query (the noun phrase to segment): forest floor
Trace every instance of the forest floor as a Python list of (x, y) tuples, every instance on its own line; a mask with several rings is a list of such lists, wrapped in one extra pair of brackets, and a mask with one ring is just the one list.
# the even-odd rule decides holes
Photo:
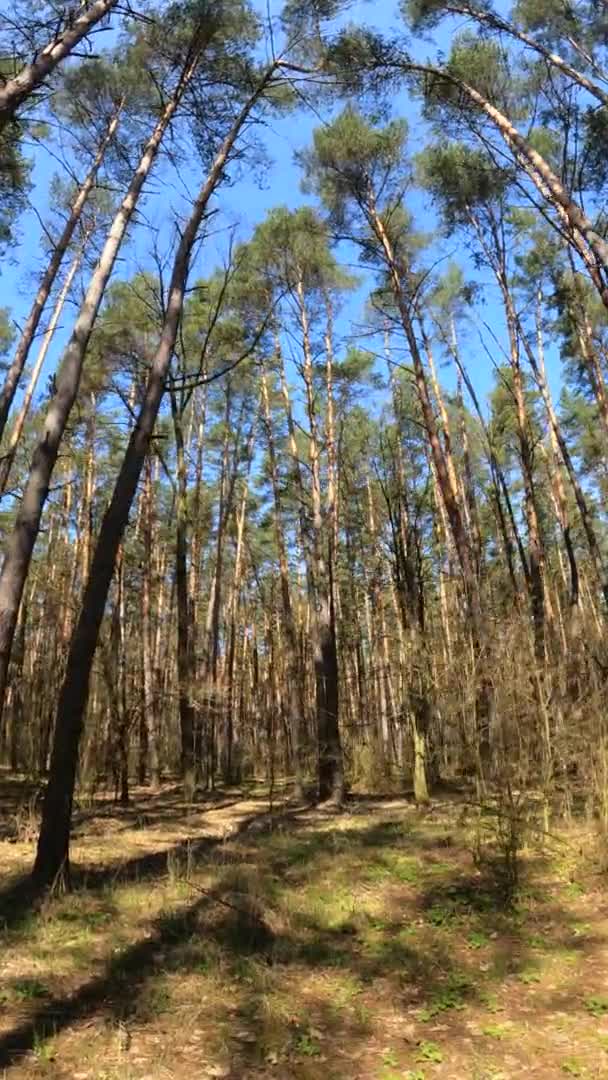
[(226, 791), (188, 805), (171, 784), (154, 794), (138, 789), (126, 810), (102, 800), (78, 810), (73, 855), (79, 871), (74, 892), (33, 904), (20, 889), (19, 877), (31, 863), (35, 837), (24, 783), (1, 779), (4, 816), (0, 824), (0, 1076), (76, 1080), (200, 1080), (215, 1077), (268, 1080), (484, 1080), (569, 1077), (608, 1078), (608, 883), (590, 857), (590, 841), (581, 828), (564, 831), (543, 851), (531, 845), (523, 854), (521, 887), (513, 904), (502, 904), (494, 875), (482, 875), (473, 861), (461, 794), (447, 794), (419, 812), (408, 799), (352, 797), (344, 810), (278, 807), (270, 816), (265, 792)]

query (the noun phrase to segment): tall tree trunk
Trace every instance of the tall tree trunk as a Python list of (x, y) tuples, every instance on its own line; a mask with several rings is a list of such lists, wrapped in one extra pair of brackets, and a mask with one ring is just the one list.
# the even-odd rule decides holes
[(318, 751), (319, 796), (322, 802), (329, 799), (338, 803), (343, 800), (345, 791), (343, 762), (339, 723), (339, 677), (336, 630), (334, 583), (334, 567), (332, 563), (331, 516), (326, 530), (322, 506), (320, 446), (313, 377), (313, 362), (308, 312), (306, 307), (303, 278), (299, 277), (296, 287), (304, 355), (302, 369), (306, 394), (306, 405), (310, 429), (309, 440), (309, 460), (311, 476), (312, 532), (311, 546), (313, 594), (315, 610), (314, 657), (315, 674)]
[(74, 10), (72, 18), (67, 11), (64, 16), (65, 25), (36, 55), (32, 62), (24, 66), (16, 76), (6, 81), (0, 89), (0, 131), (9, 122), (19, 108), (42, 84), (48, 76), (91, 32), (99, 22), (117, 6), (119, 0), (94, 0), (84, 8), (81, 3), (79, 15)]
[(537, 357), (523, 332), (522, 338), (534, 377), (541, 394), (549, 422), (550, 435), (554, 461), (554, 474), (560, 521), (571, 572), (571, 589), (570, 602), (572, 607), (577, 606), (579, 597), (579, 574), (573, 547), (566, 498), (561, 478), (560, 463), (564, 465), (573, 491), (587, 541), (592, 563), (607, 604), (608, 600), (608, 578), (595, 532), (594, 526), (584, 493), (578, 480), (572, 459), (556, 413), (546, 375), (544, 357), (544, 345), (541, 312), (542, 297), (539, 290), (537, 297), (536, 319), (537, 341)]
[(235, 143), (253, 107), (266, 88), (275, 70), (272, 65), (235, 120), (216, 157), (181, 236), (174, 262), (159, 347), (154, 357), (135, 425), (132, 431), (110, 503), (104, 516), (83, 597), (79, 618), (72, 637), (63, 684), (58, 704), (49, 782), (45, 796), (34, 871), (35, 880), (43, 884), (50, 884), (62, 873), (69, 879), (69, 846), (72, 806), (80, 740), (89, 690), (91, 669), (109, 589), (123, 536), (164, 393), (167, 375), (175, 347), (182, 312), (192, 250), (211, 197), (218, 186)]
[[(111, 119), (104, 138), (101, 143), (90, 169), (71, 206), (66, 223), (53, 251), (17, 345), (15, 353), (0, 390), (0, 440), (2, 439), (13, 400), (39, 326), (42, 315), (54, 284), (88, 199), (95, 185), (98, 173), (108, 148), (114, 138), (118, 125), (122, 106), (122, 102)], [(46, 349), (51, 340), (45, 335), (43, 347), (46, 341)], [(62, 308), (55, 307), (57, 319)], [(76, 269), (70, 272), (74, 276)]]
[[(207, 386), (205, 383), (193, 397), (193, 411), (196, 420), (195, 443), (195, 470), (192, 501), (192, 532), (189, 588), (191, 600), (193, 625), (192, 632), (193, 655), (196, 660), (199, 620), (198, 613), (201, 571), (201, 559), (203, 539), (201, 521), (201, 509), (203, 489), (203, 475), (207, 406)], [(203, 380), (207, 379), (207, 370), (205, 364), (200, 372)]]
[(490, 730), (493, 707), (491, 687), (486, 666), (485, 626), (474, 559), (463, 518), (458, 491), (454, 489), (452, 480), (438, 433), (427, 379), (413, 323), (413, 310), (405, 291), (405, 284), (410, 278), (407, 268), (396, 258), (392, 244), (377, 209), (374, 193), (369, 190), (364, 209), (371, 227), (381, 247), (389, 274), (391, 286), (412, 360), (416, 387), (442, 502), (445, 508), (461, 569), (468, 609), (474, 651), (477, 661), (476, 711), (480, 761), (483, 769), (490, 757)]
[(0, 576), (0, 714), (3, 707), (8, 667), (18, 610), (32, 555), (40, 527), (40, 523), (61, 441), (77, 396), (88, 344), (102, 299), (128, 226), (169, 124), (195, 71), (196, 61), (189, 60), (174, 94), (165, 107), (144, 150), (127, 192), (113, 221), (97, 266), (92, 276), (59, 371), (56, 391), (49, 406), (41, 437), (35, 450), (15, 525), (8, 542)]
[(464, 501), (468, 511), (469, 530), (473, 541), (477, 575), (481, 577), (484, 569), (483, 560), (483, 543), (470, 454), (469, 438), (462, 386), (462, 378), (459, 371), (457, 381), (457, 401), (460, 418), (460, 435), (463, 455)]
[(186, 791), (193, 794), (196, 783), (195, 740), (195, 708), (193, 700), (193, 664), (191, 634), (192, 623), (188, 587), (188, 547), (187, 470), (184, 441), (183, 422), (183, 397), (179, 403), (176, 391), (172, 390), (170, 396), (176, 451), (175, 547), (175, 569), (177, 616), (177, 658), (178, 692), (181, 744), (181, 771)]
[[(494, 496), (493, 503), (508, 570), (513, 589), (513, 602), (519, 607), (519, 588), (515, 571), (513, 542), (508, 525), (510, 521), (516, 542), (524, 576), (527, 577), (529, 572), (525, 552), (521, 543), (504, 474), (497, 457), (491, 436), (477, 395), (468, 372), (461, 359), (455, 335), (452, 335), (451, 352), (457, 367), (459, 375), (463, 379), (472, 402), (485, 440)], [(507, 513), (506, 517), (502, 502), (503, 496)]]
[[(84, 252), (84, 244), (75, 254), (57, 298), (50, 321), (46, 330), (18, 413), (11, 431), (7, 446), (0, 458), (0, 500), (6, 491), (16, 453), (40, 374), (72, 284), (81, 262)], [(0, 423), (0, 438), (2, 428)]]
[(517, 425), (524, 490), (524, 508), (528, 537), (528, 556), (531, 611), (534, 629), (535, 656), (538, 664), (543, 665), (546, 658), (546, 623), (544, 572), (545, 556), (540, 531), (534, 470), (534, 456), (530, 420), (526, 406), (519, 351), (519, 344), (513, 305), (509, 290), (503, 277), (503, 293), (506, 308), (510, 345), (510, 357), (515, 397)]
[(540, 530), (534, 470), (534, 445), (531, 422), (526, 402), (521, 364), (519, 322), (508, 278), (506, 253), (499, 223), (491, 215), (490, 230), (493, 246), (489, 243), (482, 223), (473, 211), (469, 209), (468, 216), (477, 234), (481, 248), (494, 274), (503, 300), (509, 341), (509, 361), (512, 373), (516, 423), (524, 492), (524, 509), (528, 538), (528, 563), (529, 573), (527, 579), (534, 632), (534, 647), (537, 664), (543, 666), (546, 659), (546, 620), (547, 616), (544, 577), (544, 550)]
[(206, 782), (212, 789), (215, 782), (216, 757), (222, 757), (222, 748), (218, 744), (222, 741), (224, 733), (220, 723), (220, 696), (218, 692), (218, 669), (220, 650), (220, 620), (223, 590), (224, 544), (226, 529), (231, 514), (235, 480), (236, 460), (230, 475), (230, 446), (231, 434), (232, 385), (229, 378), (226, 385), (226, 400), (224, 416), (224, 431), (219, 489), (218, 514), (215, 553), (206, 619), (205, 684), (206, 703), (205, 718), (206, 768)]
[(146, 759), (149, 763), (150, 781), (155, 788), (160, 785), (160, 755), (158, 741), (158, 723), (155, 711), (154, 690), (152, 620), (151, 616), (153, 568), (152, 556), (153, 546), (153, 495), (151, 462), (149, 456), (145, 461), (144, 482), (142, 494), (143, 504), (142, 512), (143, 552), (141, 607), (142, 631), (142, 711), (140, 745), (139, 782), (143, 783), (147, 774)]
[(253, 425), (247, 452), (247, 474), (245, 478), (236, 523), (236, 546), (232, 585), (228, 608), (229, 645), (224, 677), (226, 692), (225, 731), (225, 751), (223, 765), (224, 780), (228, 785), (236, 780), (234, 765), (235, 735), (237, 728), (234, 721), (236, 640), (237, 636), (237, 616), (241, 591), (243, 568), (243, 556), (247, 505), (249, 494), (249, 475), (253, 454), (255, 429)]
[(274, 532), (278, 555), (284, 632), (287, 642), (287, 688), (294, 775), (294, 794), (297, 799), (301, 798), (303, 793), (302, 778), (301, 743), (305, 714), (305, 697), (303, 674), (300, 668), (298, 637), (292, 602), (286, 542), (283, 527), (283, 509), (276, 448), (272, 423), (266, 370), (262, 367), (261, 378), (262, 404), (262, 417), (267, 441), (274, 508)]

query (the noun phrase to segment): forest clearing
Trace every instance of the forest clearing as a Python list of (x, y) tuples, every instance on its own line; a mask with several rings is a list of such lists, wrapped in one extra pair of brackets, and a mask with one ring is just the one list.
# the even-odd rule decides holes
[(608, 1074), (608, 0), (0, 0), (0, 1076), (84, 1080), (220, 1077), (289, 1080), (501, 1080)]
[(444, 792), (429, 809), (419, 810), (410, 798), (353, 796), (342, 810), (290, 806), (279, 793), (271, 813), (265, 784), (248, 793), (229, 789), (192, 805), (184, 801), (180, 788), (169, 784), (156, 794), (137, 788), (128, 811), (105, 799), (77, 812), (73, 850), (80, 872), (75, 890), (29, 907), (15, 886), (32, 859), (32, 841), (18, 839), (27, 828), (24, 814), (4, 823), (0, 855), (3, 874), (0, 1063), (6, 1077), (123, 1080), (205, 1077), (353, 1080), (484, 1080), (608, 1076), (608, 999), (605, 980), (608, 944), (608, 896), (594, 860), (583, 854), (589, 835), (578, 825), (543, 843), (533, 829), (523, 841), (518, 899), (507, 901), (498, 851), (481, 823), (487, 862), (475, 857), (476, 814), (463, 792)]

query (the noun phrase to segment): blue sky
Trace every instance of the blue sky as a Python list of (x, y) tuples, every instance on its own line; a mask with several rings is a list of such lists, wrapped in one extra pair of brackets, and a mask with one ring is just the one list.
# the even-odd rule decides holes
[[(220, 211), (214, 220), (214, 235), (205, 241), (194, 272), (205, 276), (221, 261), (231, 232), (244, 241), (271, 207), (283, 204), (293, 208), (308, 200), (300, 191), (300, 174), (295, 161), (296, 153), (309, 145), (314, 127), (331, 115), (327, 107), (318, 113), (303, 106), (297, 113), (272, 121), (260, 134), (270, 163), (261, 178), (244, 170), (231, 186), (222, 187), (218, 201)], [(36, 210), (25, 214), (19, 230), (21, 242), (15, 261), (4, 265), (0, 279), (0, 304), (10, 307), (18, 323), (27, 312), (45, 256), (41, 247), (38, 215), (47, 216), (49, 182), (57, 167), (55, 146), (50, 153), (43, 149), (36, 150), (32, 203)], [(184, 209), (183, 187), (194, 192), (201, 179), (194, 170), (178, 179), (164, 175), (149, 185), (150, 194), (145, 204), (145, 216), (153, 230), (158, 230), (161, 248), (170, 249), (174, 216)], [(347, 18), (385, 30), (401, 25), (397, 3), (360, 0), (350, 7)], [(151, 233), (140, 228), (129, 245), (123, 248), (114, 276), (129, 278), (149, 262)], [(486, 395), (492, 383), (491, 366), (473, 331), (466, 342), (469, 367), (480, 396)], [(342, 339), (359, 330), (369, 281), (363, 281), (360, 289), (346, 304), (336, 330)], [(416, 103), (403, 92), (394, 100), (394, 114), (405, 116), (410, 124), (410, 150), (414, 152), (422, 147), (424, 134)], [(503, 316), (490, 275), (484, 274), (484, 318), (495, 326), (498, 337), (503, 338)], [(416, 193), (407, 201), (419, 231), (431, 231), (437, 225), (432, 209), (424, 197)], [(440, 31), (433, 34), (433, 42), (416, 42), (412, 48), (422, 57), (432, 57), (438, 49), (447, 52), (453, 27), (460, 24), (445, 24)], [(47, 361), (47, 374), (55, 368), (75, 313), (75, 304), (66, 310)], [(559, 365), (553, 351), (549, 350), (549, 370), (555, 393), (559, 392)], [(439, 241), (444, 258), (460, 255), (456, 241)], [(441, 378), (450, 387), (454, 378), (449, 369), (442, 369)], [(281, 0), (270, 0), (271, 14), (279, 14)], [(0, 14), (9, 7), (7, 0), (0, 0)], [(340, 253), (350, 261), (355, 253), (345, 250)], [(496, 6), (504, 11), (505, 3)], [(39, 386), (44, 389), (44, 376)]]

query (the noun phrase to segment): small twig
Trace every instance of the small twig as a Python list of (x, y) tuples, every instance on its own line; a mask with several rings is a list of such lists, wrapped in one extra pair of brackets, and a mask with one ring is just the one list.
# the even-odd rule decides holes
[(212, 901), (240, 915), (245, 917), (251, 921), (255, 921), (255, 916), (250, 912), (227, 901), (214, 894), (211, 890), (202, 887), (194, 883), (188, 878), (183, 878), (182, 881), (192, 889), (200, 894), (205, 896)]

